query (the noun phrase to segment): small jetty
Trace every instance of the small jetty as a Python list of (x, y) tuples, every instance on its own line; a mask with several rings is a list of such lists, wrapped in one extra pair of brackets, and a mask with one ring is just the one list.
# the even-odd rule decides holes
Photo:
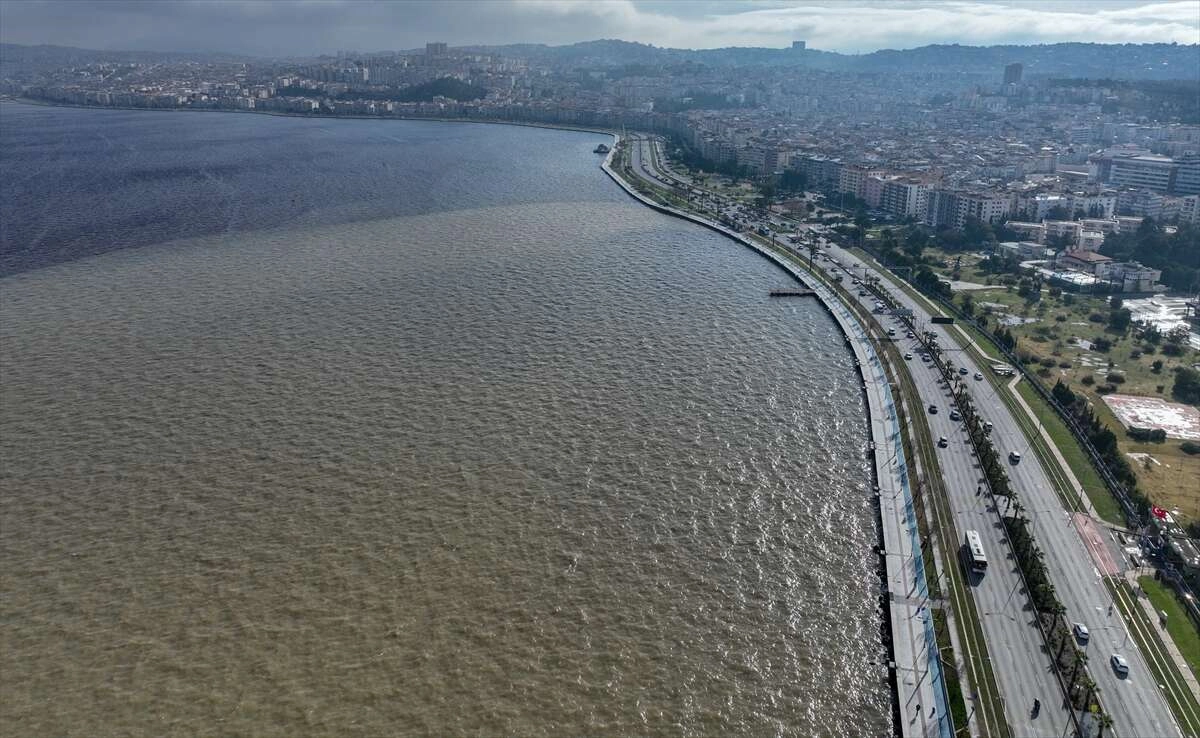
[(785, 288), (783, 289), (774, 289), (769, 292), (769, 297), (816, 297), (815, 291), (809, 289), (797, 288)]

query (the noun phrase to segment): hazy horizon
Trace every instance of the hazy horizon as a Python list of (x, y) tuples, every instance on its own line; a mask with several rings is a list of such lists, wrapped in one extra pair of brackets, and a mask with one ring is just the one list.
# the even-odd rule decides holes
[(659, 0), (614, 0), (589, 4), (564, 0), (527, 0), (381, 3), (356, 0), (305, 2), (242, 0), (167, 3), (40, 0), (17, 0), (0, 3), (0, 41), (28, 45), (60, 45), (107, 51), (205, 52), (271, 56), (314, 56), (348, 50), (365, 52), (422, 48), (430, 40), (457, 46), (528, 44), (563, 45), (611, 38), (682, 50), (739, 47), (785, 48), (794, 40), (805, 40), (809, 48), (850, 54), (942, 44), (974, 46), (1080, 43), (1200, 43), (1200, 15), (1195, 1), (1081, 0), (994, 0), (980, 3), (904, 0), (889, 2), (786, 2), (782, 0), (670, 2)]

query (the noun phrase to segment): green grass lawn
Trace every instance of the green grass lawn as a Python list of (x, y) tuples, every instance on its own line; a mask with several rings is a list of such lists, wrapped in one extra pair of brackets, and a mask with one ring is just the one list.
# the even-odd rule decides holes
[(1027, 382), (1021, 381), (1017, 386), (1018, 391), (1040, 421), (1043, 427), (1051, 437), (1095, 508), (1097, 513), (1103, 520), (1122, 527), (1126, 522), (1122, 509), (1101, 478), (1082, 447), (1057, 413), (1047, 405)]
[(1200, 674), (1200, 633), (1187, 615), (1169, 587), (1151, 577), (1139, 577), (1139, 584), (1150, 600), (1156, 611), (1165, 611), (1168, 617), (1167, 630), (1194, 675)]
[[(1098, 388), (1110, 382), (1109, 374), (1118, 375), (1125, 381), (1113, 383), (1114, 393), (1162, 398), (1169, 401), (1174, 369), (1197, 360), (1193, 351), (1179, 357), (1164, 356), (1160, 352), (1144, 353), (1145, 346), (1133, 334), (1119, 335), (1106, 330), (1106, 325), (1087, 320), (1090, 314), (1098, 312), (1107, 315), (1109, 308), (1102, 298), (1076, 295), (1071, 305), (1045, 295), (1039, 304), (1045, 307), (1039, 322), (1009, 327), (1019, 341), (1019, 349), (1051, 362), (1038, 370), (1040, 381), (1048, 388), (1060, 379), (1090, 402), (1100, 420), (1117, 433), (1123, 453), (1148, 453), (1155, 459), (1145, 464), (1132, 459), (1142, 491), (1158, 506), (1178, 510), (1191, 519), (1200, 519), (1200, 457), (1184, 454), (1174, 438), (1162, 444), (1139, 444), (1126, 436), (1124, 428), (1107, 407)], [(1026, 386), (1020, 390), (1050, 432), (1103, 518), (1112, 522), (1120, 522), (1119, 510), (1080, 447), (1054, 413)], [(1005, 305), (1009, 314), (1038, 317), (1038, 306), (1026, 306), (1019, 296), (1001, 289), (972, 293), (976, 303), (991, 302)], [(1114, 341), (1108, 352), (1086, 351), (1071, 340), (1076, 337), (1092, 341), (1099, 336)], [(1164, 362), (1158, 373), (1153, 370), (1154, 361)]]

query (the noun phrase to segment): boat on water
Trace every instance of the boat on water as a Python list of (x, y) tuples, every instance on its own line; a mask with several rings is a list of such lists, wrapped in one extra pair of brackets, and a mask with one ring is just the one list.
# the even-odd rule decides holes
[(606, 144), (601, 143), (594, 149), (594, 153), (601, 154), (605, 154), (609, 153), (610, 149)]

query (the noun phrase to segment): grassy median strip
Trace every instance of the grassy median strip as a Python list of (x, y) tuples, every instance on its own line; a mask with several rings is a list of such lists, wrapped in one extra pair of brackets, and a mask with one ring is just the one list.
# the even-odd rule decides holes
[[(1122, 527), (1127, 523), (1121, 508), (1078, 441), (1062, 419), (1025, 380), (1017, 384), (1017, 390), (1051, 437), (1068, 466), (1084, 490), (1099, 516), (1108, 523)], [(1061, 473), (1058, 461), (1046, 446), (1040, 434), (1029, 427), (1029, 415), (1013, 399), (1010, 391), (989, 372), (985, 372), (1001, 398), (1017, 420), (1047, 470), (1059, 480), (1060, 497), (1076, 510), (1079, 506), (1072, 484)], [(912, 298), (932, 308), (938, 314), (945, 314), (933, 301), (921, 295), (905, 282), (878, 265), (878, 271)], [(986, 350), (996, 350), (993, 338), (970, 325), (957, 320), (956, 325), (970, 335), (977, 345)], [(979, 363), (989, 366), (998, 361), (990, 356), (984, 356), (968, 344), (964, 347)], [(859, 249), (854, 249), (855, 255), (874, 264), (879, 265), (870, 255)]]
[(1146, 594), (1156, 610), (1167, 613), (1167, 630), (1173, 642), (1185, 659), (1194, 675), (1200, 674), (1200, 632), (1188, 616), (1170, 588), (1149, 575), (1138, 578), (1139, 585)]
[[(1113, 525), (1124, 527), (1126, 522), (1123, 510), (1102, 479), (1082, 446), (1063, 420), (1027, 382), (1023, 379), (1015, 387), (1035, 415), (1043, 428), (1048, 433), (1101, 519)], [(971, 325), (959, 323), (959, 327), (970, 335), (978, 345), (994, 348), (992, 339)], [(999, 391), (1009, 407), (1023, 420), (1029, 419), (1024, 409), (1008, 401), (1012, 394), (1005, 388)], [(1063, 483), (1068, 490), (1074, 490), (1069, 480), (1064, 478)], [(1058, 462), (1055, 457), (1051, 463), (1055, 470), (1060, 469)], [(982, 360), (989, 364), (995, 360), (985, 356)], [(972, 355), (980, 359), (977, 351), (971, 350)]]
[[(981, 734), (987, 736), (1011, 736), (1003, 710), (999, 689), (990, 666), (986, 641), (974, 602), (963, 581), (957, 557), (958, 540), (936, 454), (930, 446), (931, 436), (924, 414), (914, 416), (919, 427), (915, 435), (919, 437), (920, 455), (931, 493), (939, 548), (943, 554), (943, 572), (949, 581), (950, 597), (955, 612), (960, 642), (968, 644), (965, 660), (972, 674), (983, 728)], [(901, 373), (901, 381), (908, 396), (916, 396), (916, 389), (906, 371)], [(946, 690), (951, 691), (949, 679)], [(966, 728), (965, 723), (955, 723)]]
[(1083, 448), (1062, 419), (1026, 381), (1017, 384), (1017, 390), (1038, 418), (1040, 422), (1052, 439), (1087, 495), (1099, 517), (1113, 525), (1124, 527), (1126, 523), (1124, 512), (1097, 472)]

